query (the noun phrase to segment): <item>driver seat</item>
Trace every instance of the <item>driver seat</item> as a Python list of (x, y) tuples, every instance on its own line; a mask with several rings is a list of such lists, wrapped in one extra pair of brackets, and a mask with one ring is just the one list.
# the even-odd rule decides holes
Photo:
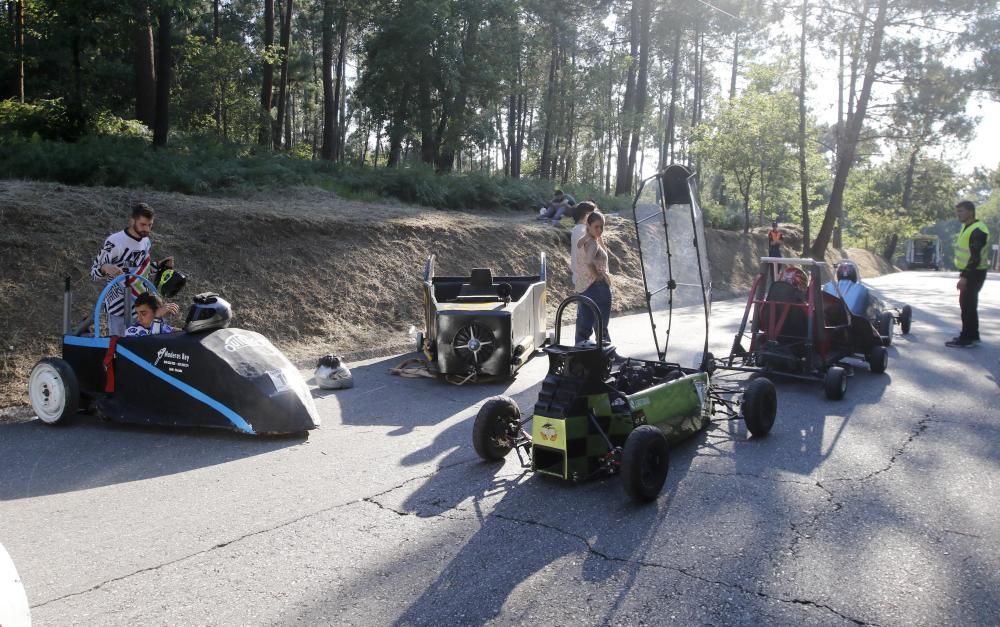
[(459, 298), (472, 298), (497, 297), (497, 292), (496, 287), (493, 282), (492, 272), (490, 268), (474, 268), (470, 274), (470, 279), (468, 283), (463, 283), (459, 293)]

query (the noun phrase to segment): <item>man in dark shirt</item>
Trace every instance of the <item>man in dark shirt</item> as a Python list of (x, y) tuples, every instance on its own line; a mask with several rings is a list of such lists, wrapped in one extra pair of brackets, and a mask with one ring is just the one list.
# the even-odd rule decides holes
[(961, 272), (957, 287), (961, 312), (962, 328), (959, 336), (946, 343), (948, 347), (968, 348), (976, 345), (980, 342), (978, 312), (978, 295), (986, 280), (988, 263), (986, 252), (989, 232), (985, 224), (975, 218), (975, 205), (970, 201), (961, 201), (955, 207), (956, 216), (962, 224), (955, 249), (955, 266)]

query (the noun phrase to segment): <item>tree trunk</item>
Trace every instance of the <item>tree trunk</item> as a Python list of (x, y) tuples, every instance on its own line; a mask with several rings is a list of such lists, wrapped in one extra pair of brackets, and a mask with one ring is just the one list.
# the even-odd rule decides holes
[(552, 132), (555, 104), (556, 81), (558, 62), (558, 40), (553, 37), (545, 99), (545, 125), (544, 129), (542, 151), (540, 159), (540, 177), (549, 178), (552, 156), (551, 150), (553, 141)]
[(220, 35), (220, 0), (213, 0), (213, 43), (218, 42)]
[(420, 65), (420, 82), (418, 86), (417, 102), (418, 108), (418, 125), (420, 132), (420, 156), (422, 163), (433, 164), (436, 151), (436, 139), (434, 131), (433, 114), (433, 105), (431, 99), (431, 72), (430, 67), (432, 62), (429, 56), (429, 51), (424, 50)]
[[(272, 143), (275, 148), (279, 148), (282, 143), (282, 128), (286, 114), (288, 71), (291, 22), (293, 9), (293, 0), (283, 0), (286, 4), (281, 24), (280, 44), (281, 48), (281, 60), (278, 95), (277, 110), (272, 139)], [(285, 148), (289, 147), (286, 141)]]
[(334, 150), (336, 127), (336, 106), (334, 100), (334, 90), (332, 72), (334, 37), (333, 23), (335, 4), (337, 0), (324, 0), (322, 24), (322, 59), (321, 68), (323, 91), (323, 139), (321, 151), (321, 159), (330, 161), (334, 160)]
[(335, 112), (334, 135), (334, 144), (333, 159), (338, 162), (342, 160), (344, 153), (344, 142), (347, 124), (345, 120), (343, 96), (346, 84), (345, 71), (345, 61), (347, 38), (347, 28), (348, 24), (347, 11), (343, 10), (341, 14), (341, 19), (338, 30), (339, 43), (334, 88), (334, 108)]
[(272, 139), (272, 119), (271, 115), (273, 83), (273, 65), (270, 60), (270, 55), (273, 51), (274, 37), (274, 0), (264, 0), (264, 10), (265, 30), (263, 42), (266, 56), (263, 63), (262, 77), (260, 121), (258, 136), (258, 143), (263, 146), (270, 147)]
[(293, 148), (293, 125), (296, 118), (295, 114), (294, 97), (289, 89), (285, 110), (284, 139), (283, 147), (287, 152)]
[(822, 258), (829, 243), (833, 225), (842, 205), (847, 179), (853, 163), (873, 84), (877, 67), (880, 60), (882, 43), (885, 27), (888, 0), (878, 0), (878, 8), (869, 47), (862, 87), (854, 113), (849, 119), (845, 134), (844, 149), (839, 155), (829, 203), (824, 219), (811, 250), (811, 256), (818, 259)]
[(472, 2), (469, 6), (467, 22), (461, 46), (461, 59), (458, 71), (458, 91), (453, 103), (451, 117), (447, 131), (442, 137), (441, 148), (437, 157), (436, 168), (437, 172), (450, 172), (453, 167), (455, 154), (459, 149), (466, 130), (468, 113), (467, 108), (469, 85), (474, 79), (474, 74), (476, 70), (473, 66), (478, 44), (478, 36), (481, 22), (479, 14), (474, 8), (476, 4)]
[(642, 0), (639, 22), (640, 32), (639, 36), (640, 48), (638, 74), (634, 104), (634, 111), (632, 120), (631, 141), (628, 158), (627, 174), (629, 182), (629, 193), (633, 189), (632, 182), (635, 176), (636, 157), (640, 142), (646, 102), (647, 92), (651, 22), (651, 0)]
[(156, 78), (154, 58), (154, 43), (148, 3), (142, 2), (138, 12), (136, 28), (134, 34), (134, 49), (135, 57), (134, 64), (135, 86), (135, 110), (136, 118), (147, 126), (152, 127), (155, 119), (156, 103)]
[(800, 207), (802, 214), (802, 223), (803, 235), (802, 244), (803, 256), (807, 255), (809, 249), (810, 227), (808, 183), (806, 160), (806, 108), (805, 104), (806, 72), (806, 43), (808, 4), (808, 0), (803, 0), (802, 8), (799, 59), (800, 63), (799, 72), (799, 78), (798, 111), (799, 115), (798, 138), (798, 149), (800, 196)]
[(389, 125), (388, 133), (389, 137), (389, 153), (386, 166), (388, 168), (393, 168), (399, 165), (402, 147), (402, 140), (406, 130), (406, 117), (410, 91), (410, 83), (406, 82), (402, 87), (400, 99)]
[[(839, 43), (838, 74), (838, 99), (837, 118), (835, 138), (835, 157), (839, 155), (843, 138), (844, 112), (844, 52), (845, 44), (843, 35), (841, 35)], [(836, 248), (842, 248), (842, 234), (844, 218), (844, 209), (842, 205), (837, 217), (835, 228), (833, 235), (833, 246)], [(803, 240), (808, 243), (808, 238)]]
[(665, 166), (674, 162), (674, 149), (675, 115), (679, 74), (680, 56), (680, 46), (682, 31), (680, 25), (675, 25), (676, 30), (673, 47), (671, 66), (671, 78), (670, 97), (664, 133), (664, 138)]
[[(523, 92), (518, 94), (518, 110), (519, 116), (517, 132), (517, 139), (514, 154), (512, 173), (512, 177), (519, 179), (521, 176), (521, 165), (526, 134), (526, 127), (528, 115), (527, 97)], [(524, 89), (523, 81), (519, 80), (519, 90)]]
[[(503, 177), (508, 178), (510, 174), (510, 151), (508, 148), (508, 141), (513, 130), (510, 123), (505, 134), (504, 124), (501, 113), (503, 107), (502, 102), (496, 108), (494, 112), (494, 120), (496, 133), (500, 144), (500, 153), (503, 165)], [(508, 103), (508, 107), (510, 104), (510, 96), (507, 97)]]
[(628, 68), (620, 118), (621, 133), (618, 139), (618, 152), (614, 195), (620, 195), (627, 194), (631, 187), (631, 177), (629, 171), (629, 151), (632, 142), (631, 134), (634, 127), (636, 79), (639, 51), (640, 28), (639, 21), (639, 3), (643, 0), (633, 0), (630, 10), (630, 62)]
[(24, 0), (17, 0), (15, 10), (15, 47), (16, 71), (16, 94), (19, 102), (24, 103), (25, 99), (24, 76)]
[(731, 101), (735, 99), (738, 74), (739, 60), (739, 34), (738, 32), (734, 34), (733, 57), (731, 67), (731, 74), (729, 100)]
[(171, 70), (171, 45), (172, 33), (171, 22), (172, 16), (169, 4), (163, 3), (159, 12), (157, 65), (156, 70), (156, 100), (153, 145), (157, 147), (166, 147), (169, 129), (169, 105)]
[[(910, 215), (912, 197), (914, 176), (917, 162), (919, 162), (920, 148), (918, 147), (911, 150), (908, 160), (903, 183), (900, 212), (904, 215)], [(895, 253), (899, 238), (897, 233), (893, 233), (885, 243), (882, 255), (887, 261), (891, 263)]]

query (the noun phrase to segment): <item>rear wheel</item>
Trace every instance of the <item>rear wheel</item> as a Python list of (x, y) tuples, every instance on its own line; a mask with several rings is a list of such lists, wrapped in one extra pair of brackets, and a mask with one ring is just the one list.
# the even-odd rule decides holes
[(498, 461), (503, 459), (512, 449), (520, 428), (520, 412), (518, 406), (511, 398), (504, 396), (497, 396), (487, 400), (478, 412), (473, 429), (473, 444), (477, 454), (485, 461)]
[(750, 381), (743, 394), (742, 405), (743, 418), (749, 432), (756, 437), (766, 436), (772, 428), (775, 418), (777, 406), (776, 390), (774, 385), (768, 378), (761, 376)]
[(910, 331), (912, 319), (912, 308), (908, 305), (904, 305), (901, 311), (900, 320), (900, 325), (902, 334), (907, 335)]
[(844, 368), (837, 366), (832, 366), (826, 372), (824, 378), (824, 389), (827, 398), (833, 400), (839, 400), (843, 398), (846, 392), (847, 386), (847, 373)]
[(664, 434), (652, 425), (640, 425), (626, 439), (622, 458), (621, 469), (624, 490), (632, 500), (643, 502), (655, 500), (659, 494), (667, 476), (669, 467), (669, 444)]
[(881, 337), (883, 346), (891, 346), (894, 332), (894, 326), (895, 322), (892, 313), (888, 311), (880, 312), (878, 319), (878, 326), (879, 334)]
[(867, 362), (868, 361), (871, 372), (879, 374), (884, 373), (887, 367), (889, 358), (887, 349), (883, 346), (874, 346), (868, 356)]
[(56, 425), (75, 415), (79, 408), (80, 395), (78, 380), (71, 366), (64, 360), (52, 357), (43, 359), (34, 366), (29, 377), (28, 390), (32, 407), (39, 419), (46, 424)]

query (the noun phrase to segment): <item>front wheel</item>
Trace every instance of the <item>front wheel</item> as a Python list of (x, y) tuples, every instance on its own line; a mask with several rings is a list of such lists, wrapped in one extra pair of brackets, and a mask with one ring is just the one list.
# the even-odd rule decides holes
[(878, 374), (884, 373), (887, 367), (889, 358), (887, 349), (883, 346), (874, 346), (868, 356), (867, 362), (868, 361), (871, 372)]
[(520, 411), (518, 406), (511, 398), (504, 396), (497, 396), (487, 400), (480, 409), (475, 420), (473, 431), (473, 444), (477, 453), (484, 461), (501, 461), (513, 448), (520, 429)]
[(886, 311), (879, 314), (878, 320), (879, 334), (880, 334), (883, 346), (890, 346), (892, 343), (894, 331), (894, 317), (891, 312)]
[(62, 359), (50, 357), (41, 360), (34, 366), (29, 377), (28, 390), (33, 410), (41, 421), (50, 425), (59, 424), (78, 413), (80, 396), (78, 380), (71, 366)]
[(900, 320), (900, 326), (902, 334), (905, 335), (909, 334), (912, 320), (912, 308), (908, 305), (904, 305), (901, 311)]
[[(839, 366), (832, 366), (826, 372), (824, 378), (824, 389), (827, 398), (831, 400), (840, 400), (844, 397), (847, 387), (847, 373), (845, 369)], [(876, 347), (884, 349), (885, 347)]]
[(669, 444), (664, 434), (652, 425), (641, 425), (631, 432), (626, 440), (622, 457), (621, 470), (624, 490), (629, 497), (636, 501), (647, 502), (655, 500), (659, 494), (667, 476), (669, 467)]
[(761, 376), (750, 381), (743, 395), (742, 404), (743, 418), (749, 432), (756, 437), (761, 437), (767, 435), (773, 426), (776, 414), (777, 404), (776, 390), (774, 385), (768, 378)]

